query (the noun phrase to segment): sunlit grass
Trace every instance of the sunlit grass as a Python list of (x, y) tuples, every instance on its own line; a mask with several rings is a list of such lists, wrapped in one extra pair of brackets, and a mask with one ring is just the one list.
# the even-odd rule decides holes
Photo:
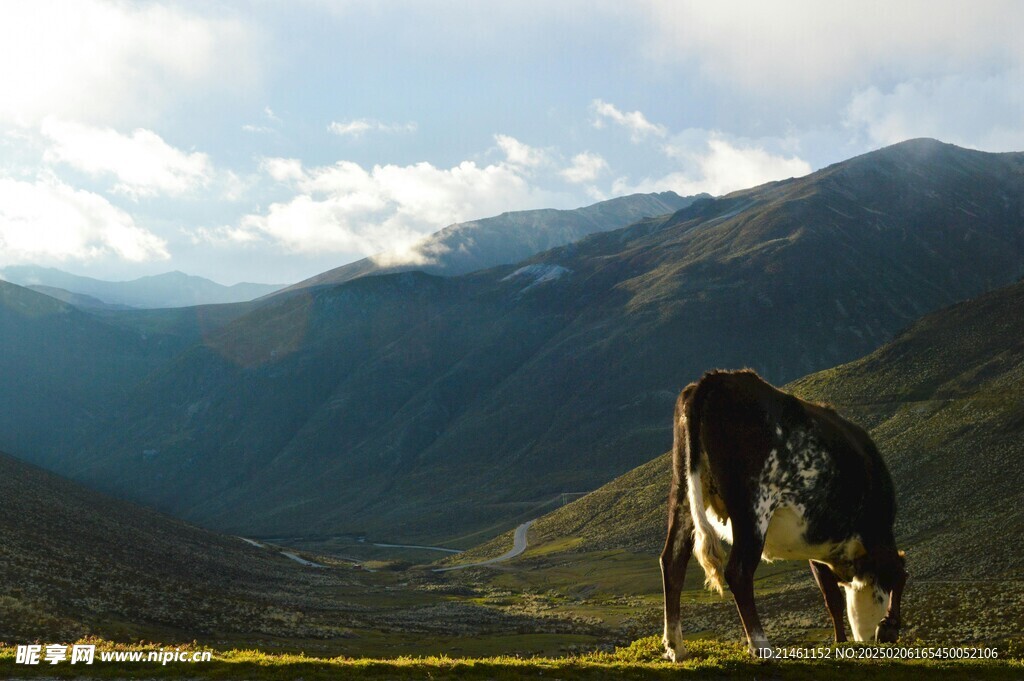
[[(1024, 676), (1024, 664), (1019, 656), (1008, 656), (1005, 650), (1001, 659), (952, 661), (802, 660), (764, 661), (754, 660), (741, 645), (710, 640), (689, 641), (689, 656), (679, 664), (662, 660), (660, 639), (652, 635), (610, 652), (595, 652), (563, 657), (534, 657), (502, 656), (471, 658), (440, 656), (381, 658), (319, 658), (296, 654), (273, 654), (257, 650), (233, 650), (215, 653), (212, 661), (204, 663), (95, 663), (90, 666), (62, 664), (15, 665), (13, 647), (0, 647), (0, 676), (7, 678), (129, 678), (264, 679), (302, 678), (308, 680), (347, 678), (364, 679), (485, 679), (548, 678), (571, 679), (624, 678), (628, 679), (709, 678), (741, 679), (758, 677), (788, 679), (842, 678), (891, 679), (1018, 679)], [(100, 649), (149, 650), (162, 647), (157, 644), (116, 644), (92, 640)], [(196, 644), (184, 648), (201, 650)]]

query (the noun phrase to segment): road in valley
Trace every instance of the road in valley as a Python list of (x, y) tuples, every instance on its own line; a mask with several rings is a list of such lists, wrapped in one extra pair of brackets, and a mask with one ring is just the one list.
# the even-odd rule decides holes
[(517, 527), (514, 534), (513, 547), (507, 552), (497, 557), (482, 561), (473, 563), (463, 564), (441, 568), (435, 568), (433, 572), (441, 572), (464, 569), (474, 567), (484, 566), (507, 561), (522, 554), (527, 549), (527, 534), (529, 529), (536, 521), (536, 519), (522, 524)]

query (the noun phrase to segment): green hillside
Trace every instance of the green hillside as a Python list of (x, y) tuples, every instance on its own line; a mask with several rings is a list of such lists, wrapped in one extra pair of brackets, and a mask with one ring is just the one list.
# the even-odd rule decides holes
[[(1024, 600), (1019, 589), (1024, 559), (1019, 549), (1024, 527), (1020, 490), (1024, 484), (1024, 319), (1024, 281), (925, 317), (879, 350), (859, 360), (797, 380), (787, 388), (804, 398), (829, 402), (846, 415), (869, 427), (897, 483), (897, 538), (906, 551), (911, 580), (904, 612), (912, 634), (928, 640), (993, 641), (1019, 636), (1018, 623), (1024, 620)], [(518, 576), (490, 577), (502, 585), (528, 589), (566, 582), (575, 574), (577, 588), (590, 588), (607, 598), (626, 591), (645, 599), (653, 626), (660, 597), (660, 578), (656, 562), (664, 537), (671, 460), (666, 453), (582, 498), (543, 517), (530, 529), (530, 548), (520, 561)], [(824, 614), (803, 563), (785, 561), (761, 567), (762, 583), (777, 637), (821, 636)], [(692, 630), (726, 634), (739, 629), (727, 599), (707, 606), (697, 574), (692, 574), (689, 614)], [(504, 537), (457, 558), (457, 563), (504, 551), (509, 541)], [(804, 628), (793, 626), (794, 618), (805, 618)], [(780, 587), (787, 599), (781, 604), (776, 597)]]
[(859, 157), (808, 176), (695, 203), (674, 215), (595, 235), (517, 265), (448, 279), (415, 273), (369, 277), (271, 300), (223, 327), (140, 383), (121, 407), (60, 461), (65, 470), (80, 479), (206, 525), (235, 532), (293, 536), (365, 533), (378, 540), (470, 546), (547, 507), (563, 493), (591, 490), (667, 449), (671, 435), (665, 418), (680, 388), (708, 367), (750, 365), (777, 384), (866, 354), (924, 313), (1014, 280), (1024, 268), (1021, 155), (976, 152), (919, 139)]

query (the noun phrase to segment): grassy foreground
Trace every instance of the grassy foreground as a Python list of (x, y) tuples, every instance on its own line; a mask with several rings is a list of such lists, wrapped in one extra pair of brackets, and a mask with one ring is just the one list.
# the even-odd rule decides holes
[[(791, 660), (759, 661), (752, 659), (740, 645), (703, 640), (691, 641), (689, 659), (678, 664), (662, 661), (660, 639), (649, 636), (609, 653), (598, 652), (563, 658), (491, 657), (487, 658), (403, 657), (392, 659), (351, 658), (319, 658), (288, 654), (273, 655), (258, 651), (234, 650), (215, 654), (211, 662), (161, 664), (154, 662), (120, 663), (96, 661), (92, 666), (63, 664), (17, 665), (12, 647), (0, 647), (0, 678), (19, 679), (41, 678), (208, 679), (269, 679), (301, 678), (306, 681), (333, 679), (512, 679), (527, 678), (588, 679), (664, 679), (675, 678), (700, 679), (920, 679), (1019, 679), (1024, 677), (1024, 662), (1019, 655), (1000, 650), (1001, 660), (910, 661), (852, 660)], [(150, 650), (160, 646), (132, 646), (99, 643), (97, 649)]]

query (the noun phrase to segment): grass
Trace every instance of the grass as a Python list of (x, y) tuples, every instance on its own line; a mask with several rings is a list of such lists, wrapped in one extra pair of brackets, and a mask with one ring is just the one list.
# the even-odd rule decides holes
[[(15, 664), (13, 648), (0, 648), (0, 674), (6, 678), (89, 678), (160, 679), (164, 678), (269, 680), (300, 677), (306, 681), (325, 679), (512, 679), (527, 678), (591, 679), (711, 679), (817, 679), (821, 678), (892, 679), (1019, 679), (1024, 673), (1024, 664), (1019, 656), (988, 660), (934, 661), (930, 660), (890, 661), (869, 659), (756, 661), (739, 645), (704, 640), (689, 642), (689, 657), (678, 664), (661, 660), (661, 643), (657, 637), (647, 637), (609, 652), (593, 652), (567, 657), (529, 657), (509, 656), (460, 658), (444, 656), (380, 658), (323, 658), (292, 654), (273, 654), (252, 650), (232, 650), (215, 654), (210, 662), (161, 664), (148, 662), (130, 663), (95, 662), (92, 666), (66, 664), (29, 666)], [(115, 646), (99, 641), (97, 649), (152, 650), (147, 645)], [(842, 648), (855, 654), (859, 647), (850, 645)]]

